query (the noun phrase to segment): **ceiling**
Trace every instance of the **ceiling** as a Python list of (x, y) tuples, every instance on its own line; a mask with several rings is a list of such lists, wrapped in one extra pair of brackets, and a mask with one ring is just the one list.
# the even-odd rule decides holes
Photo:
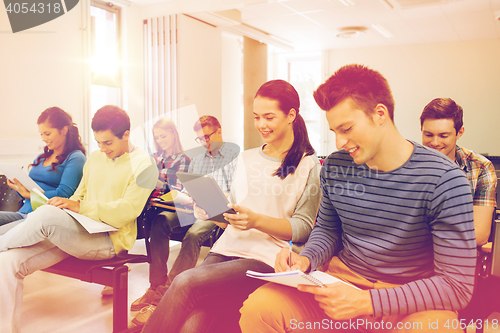
[[(492, 39), (500, 39), (500, 0), (269, 0), (172, 0), (164, 2), (157, 0), (130, 0), (135, 4), (148, 7), (168, 6), (170, 12), (174, 12), (188, 14), (216, 26), (222, 26), (226, 29), (234, 31), (255, 31), (263, 36), (272, 37), (267, 42), (277, 41), (277, 44), (292, 46), (296, 50), (316, 50), (381, 46)], [(353, 27), (367, 28), (365, 32), (353, 38), (340, 38), (336, 36), (342, 28)]]

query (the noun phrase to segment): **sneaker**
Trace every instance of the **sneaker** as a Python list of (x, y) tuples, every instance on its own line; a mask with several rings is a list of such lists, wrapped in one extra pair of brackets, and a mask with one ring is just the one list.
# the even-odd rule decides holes
[(151, 302), (155, 297), (156, 296), (157, 298), (157, 294), (156, 290), (149, 288), (143, 296), (136, 300), (131, 304), (131, 311), (137, 311), (141, 310), (151, 304)]
[(152, 305), (148, 305), (150, 306), (143, 307), (140, 311), (135, 317), (132, 321), (132, 323), (138, 326), (143, 326), (147, 321), (153, 312), (156, 308), (156, 306)]

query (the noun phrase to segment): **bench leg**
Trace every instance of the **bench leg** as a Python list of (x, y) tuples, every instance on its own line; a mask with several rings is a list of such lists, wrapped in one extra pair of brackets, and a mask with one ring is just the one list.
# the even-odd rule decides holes
[(128, 267), (124, 265), (113, 269), (113, 332), (119, 332), (128, 329), (128, 308), (127, 304), (128, 298)]

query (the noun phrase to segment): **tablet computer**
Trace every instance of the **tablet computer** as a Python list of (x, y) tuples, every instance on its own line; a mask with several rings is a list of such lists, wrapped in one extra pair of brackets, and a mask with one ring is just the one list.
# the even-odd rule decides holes
[(228, 212), (226, 213), (237, 214), (234, 210), (227, 207), (229, 202), (221, 189), (213, 177), (209, 175), (198, 174), (182, 172), (178, 171), (176, 174), (181, 183), (198, 206), (204, 210), (210, 217), (206, 220), (210, 220), (224, 223), (228, 223), (224, 218), (222, 214)]
[(0, 174), (3, 173), (6, 177), (12, 181), (15, 177), (29, 192), (34, 188), (36, 188), (43, 193), (43, 189), (24, 172), (18, 165), (9, 163), (0, 163)]

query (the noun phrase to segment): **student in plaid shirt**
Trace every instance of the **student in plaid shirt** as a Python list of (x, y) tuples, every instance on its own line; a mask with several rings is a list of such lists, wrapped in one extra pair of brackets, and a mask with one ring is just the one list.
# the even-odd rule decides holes
[(495, 170), (491, 162), (483, 156), (477, 153), (456, 145), (457, 140), (464, 134), (463, 119), (463, 109), (450, 98), (436, 98), (426, 105), (420, 117), (422, 136), (422, 144), (430, 148), (440, 151), (454, 161), (465, 173), (470, 184), (473, 197), (473, 201), (474, 223), (476, 235), (476, 242), (479, 247), (487, 242), (490, 232), (492, 219), (492, 215), (496, 206), (496, 188), (497, 180)]
[[(132, 303), (131, 311), (140, 311), (132, 321), (135, 325), (140, 326), (144, 324), (155, 309), (157, 304), (177, 275), (186, 270), (195, 267), (200, 251), (201, 246), (216, 226), (213, 222), (209, 221), (196, 220), (193, 213), (176, 212), (161, 212), (152, 222), (151, 239), (151, 251), (152, 261), (150, 267), (150, 286), (144, 295)], [(178, 171), (186, 171), (199, 174), (210, 174), (217, 182), (224, 193), (228, 193), (232, 182), (232, 178), (239, 149), (236, 145), (223, 142), (220, 123), (214, 116), (202, 116), (193, 126), (197, 136), (195, 140), (206, 148), (206, 152), (194, 157), (190, 164), (188, 158), (182, 160), (181, 150), (176, 150), (177, 154), (162, 159), (163, 154), (155, 154), (155, 159), (161, 169), (159, 182), (167, 180), (167, 187), (180, 189), (182, 187), (174, 173)], [(167, 271), (167, 262), (169, 255), (169, 240), (174, 228), (176, 232), (187, 231), (182, 243), (180, 252), (175, 261), (169, 275)], [(157, 149), (162, 148), (162, 140), (169, 141), (154, 133)], [(159, 186), (158, 196), (164, 194), (163, 187)], [(172, 171), (168, 166), (173, 166)], [(167, 169), (162, 167), (167, 165)], [(157, 195), (156, 190), (153, 195)]]
[(153, 133), (156, 152), (153, 156), (158, 168), (160, 171), (156, 189), (154, 191), (152, 197), (157, 198), (173, 189), (182, 190), (182, 185), (178, 180), (176, 174), (177, 171), (187, 172), (191, 161), (189, 157), (183, 153), (183, 149), (180, 140), (176, 127), (172, 120), (164, 118), (160, 118), (153, 126)]

